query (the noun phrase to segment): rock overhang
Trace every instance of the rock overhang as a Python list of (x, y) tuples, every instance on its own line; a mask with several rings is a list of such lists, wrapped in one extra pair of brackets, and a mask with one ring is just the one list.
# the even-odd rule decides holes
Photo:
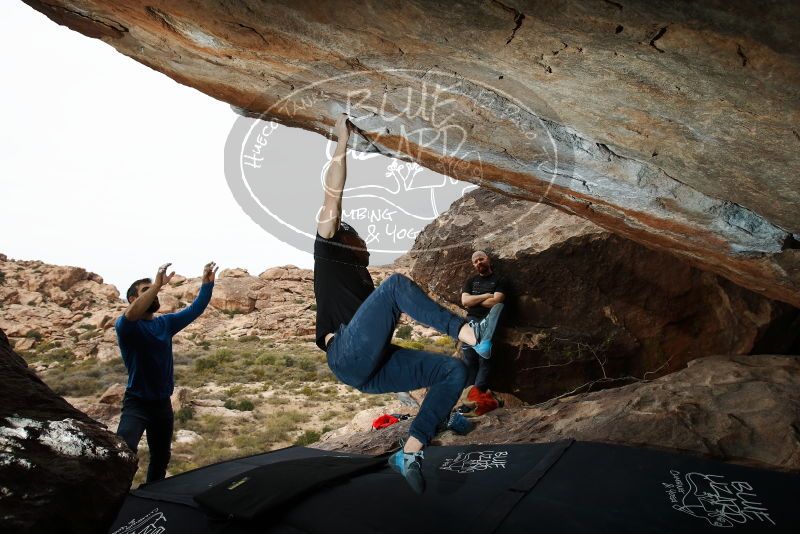
[[(800, 136), (795, 125), (800, 114), (800, 100), (791, 88), (800, 85), (800, 54), (797, 48), (800, 8), (790, 0), (758, 7), (744, 1), (681, 7), (669, 2), (584, 3), (572, 0), (544, 6), (528, 2), (466, 2), (456, 8), (427, 0), (399, 7), (369, 2), (263, 4), (258, 8), (215, 2), (129, 2), (121, 5), (103, 0), (27, 2), (55, 20), (89, 36), (102, 39), (122, 53), (246, 112), (329, 136), (335, 114), (348, 109), (357, 118), (361, 135), (353, 137), (353, 148), (413, 160), (429, 168), (520, 198), (549, 203), (653, 248), (662, 249), (768, 296), (800, 306), (800, 217), (796, 216), (800, 195)], [(435, 90), (438, 102), (450, 101), (450, 122), (468, 133), (458, 151), (452, 153), (431, 110), (419, 110)], [(315, 96), (294, 109), (281, 104), (306, 86)], [(525, 132), (540, 132), (539, 140), (530, 144)]]

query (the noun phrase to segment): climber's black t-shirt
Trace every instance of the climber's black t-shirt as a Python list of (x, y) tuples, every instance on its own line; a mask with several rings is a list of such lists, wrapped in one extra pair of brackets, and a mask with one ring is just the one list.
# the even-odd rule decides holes
[(361, 304), (374, 291), (374, 283), (367, 269), (368, 257), (360, 257), (352, 248), (342, 245), (342, 235), (345, 231), (340, 228), (331, 239), (324, 238), (317, 233), (314, 248), (314, 289), (317, 307), (316, 328), (316, 345), (325, 350), (325, 336), (329, 333), (335, 333), (339, 326), (348, 324)]
[[(508, 295), (508, 283), (501, 277), (494, 272), (490, 275), (485, 277), (480, 275), (473, 276), (466, 281), (461, 291), (472, 295), (476, 295), (499, 292)], [(468, 317), (475, 318), (481, 319), (487, 316), (490, 310), (480, 305), (467, 307)]]

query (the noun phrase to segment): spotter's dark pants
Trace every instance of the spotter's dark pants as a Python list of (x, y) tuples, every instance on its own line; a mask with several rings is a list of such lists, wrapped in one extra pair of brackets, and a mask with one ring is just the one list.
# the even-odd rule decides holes
[(174, 417), (170, 399), (146, 400), (126, 392), (123, 400), (122, 413), (117, 433), (132, 451), (137, 452), (140, 439), (145, 432), (146, 434), (150, 457), (146, 481), (148, 483), (164, 479), (171, 454), (171, 445), (174, 423)]

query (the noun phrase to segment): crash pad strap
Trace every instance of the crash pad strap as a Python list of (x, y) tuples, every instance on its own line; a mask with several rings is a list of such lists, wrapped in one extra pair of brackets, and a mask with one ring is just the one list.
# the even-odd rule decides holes
[(477, 519), (469, 533), (474, 534), (490, 534), (496, 531), (508, 515), (527, 493), (531, 491), (553, 465), (557, 463), (567, 449), (575, 442), (571, 438), (552, 443), (552, 447), (534, 467), (494, 499)]

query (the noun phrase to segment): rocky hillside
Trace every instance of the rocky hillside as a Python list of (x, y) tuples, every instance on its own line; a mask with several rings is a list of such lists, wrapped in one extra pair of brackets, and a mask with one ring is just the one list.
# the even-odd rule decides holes
[[(40, 261), (14, 260), (0, 253), (0, 329), (4, 329), (16, 351), (41, 353), (56, 352), (80, 359), (92, 357), (102, 361), (119, 358), (113, 323), (126, 307), (116, 287), (103, 283), (102, 277), (78, 267), (48, 265)], [(290, 266), (268, 268), (256, 277), (241, 269), (226, 269), (219, 272), (210, 306), (202, 316), (185, 330), (185, 336), (197, 341), (256, 335), (277, 342), (313, 342), (315, 323), (315, 307), (313, 293), (313, 271)], [(176, 275), (159, 295), (162, 314), (187, 306), (199, 291), (200, 279)], [(391, 268), (372, 268), (371, 273), (377, 284), (393, 272), (406, 272), (405, 268), (399, 265)], [(418, 327), (417, 332), (421, 334), (425, 331)]]
[(648, 247), (670, 253), (764, 295), (800, 306), (800, 251), (798, 118), (800, 103), (794, 90), (800, 83), (800, 5), (795, 0), (686, 2), (659, 0), (597, 1), (469, 0), (453, 4), (431, 0), (395, 3), (371, 1), (237, 3), (214, 0), (131, 2), (105, 0), (25, 0), (54, 21), (105, 43), (139, 62), (236, 107), (240, 111), (330, 136), (336, 113), (352, 112), (362, 132), (351, 141), (360, 150), (399, 156), (448, 175), (517, 197), (551, 203)]

